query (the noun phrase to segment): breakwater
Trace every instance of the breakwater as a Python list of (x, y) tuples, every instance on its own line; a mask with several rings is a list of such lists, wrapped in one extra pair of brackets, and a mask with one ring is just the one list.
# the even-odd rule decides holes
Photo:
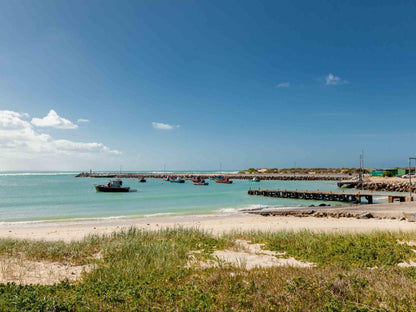
[[(357, 182), (354, 186), (355, 189), (364, 190), (374, 191), (395, 192), (409, 192), (409, 183), (408, 181), (404, 182), (405, 181), (401, 182), (393, 181), (391, 182)], [(416, 186), (412, 184), (412, 192), (416, 192)]]
[[(266, 209), (262, 210), (249, 210), (243, 211), (246, 213), (264, 216), (284, 216), (307, 217), (314, 217), (321, 218), (325, 217), (338, 218), (346, 218), (367, 219), (374, 218), (373, 214), (366, 212), (349, 210), (323, 209), (316, 210), (312, 209), (305, 210), (301, 209), (289, 210), (275, 210)], [(396, 219), (395, 217), (390, 219)]]
[[(266, 174), (241, 174), (227, 173), (221, 175), (227, 178), (232, 179), (252, 180), (255, 176), (263, 180), (270, 180), (293, 181), (335, 181), (352, 179), (350, 175), (335, 174), (327, 175), (296, 175)], [(114, 173), (109, 172), (109, 173), (82, 172), (75, 176), (78, 177), (101, 178), (138, 178), (142, 177), (147, 178), (162, 178), (167, 175), (173, 178), (180, 176), (182, 177), (187, 176), (198, 176), (202, 178), (207, 179), (213, 176), (217, 176), (220, 174), (207, 173), (183, 173), (179, 174), (175, 173), (165, 173), (167, 174), (159, 173)]]

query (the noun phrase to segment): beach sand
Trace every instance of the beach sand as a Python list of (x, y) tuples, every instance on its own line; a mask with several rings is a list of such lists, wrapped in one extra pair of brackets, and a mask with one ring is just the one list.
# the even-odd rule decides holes
[[(274, 231), (285, 230), (294, 231), (305, 230), (331, 232), (337, 231), (344, 232), (366, 232), (376, 230), (401, 231), (416, 231), (416, 222), (410, 222), (406, 220), (399, 221), (399, 219), (416, 213), (416, 202), (409, 203), (380, 204), (372, 205), (361, 205), (348, 207), (330, 208), (324, 208), (328, 210), (337, 210), (359, 212), (371, 212), (376, 218), (369, 219), (339, 218), (323, 217), (325, 218), (285, 216), (271, 216), (267, 217), (243, 213), (228, 215), (181, 216), (172, 216), (143, 218), (92, 220), (51, 222), (19, 223), (3, 223), (0, 228), (0, 238), (36, 239), (53, 241), (60, 240), (68, 241), (81, 239), (90, 234), (109, 234), (115, 231), (119, 231), (133, 226), (137, 228), (148, 230), (157, 230), (163, 228), (173, 228), (177, 227), (190, 228), (196, 228), (218, 234), (234, 231)], [(319, 209), (315, 207), (310, 209)], [(397, 219), (388, 219), (392, 217)]]
[[(319, 232), (367, 232), (376, 230), (385, 231), (416, 231), (416, 223), (399, 219), (416, 214), (416, 203), (396, 203), (392, 204), (362, 205), (349, 207), (318, 208), (323, 211), (348, 211), (356, 213), (371, 213), (375, 217), (370, 219), (319, 217), (273, 216), (263, 216), (244, 213), (229, 215), (179, 216), (126, 219), (115, 219), (51, 222), (15, 223), (3, 223), (0, 227), (0, 238), (31, 239), (53, 241), (62, 240), (68, 242), (81, 239), (90, 234), (103, 235), (134, 227), (151, 231), (166, 228), (195, 228), (210, 232), (215, 235), (235, 231), (275, 231), (286, 230), (290, 231), (309, 230)], [(0, 257), (0, 283), (13, 282), (19, 284), (51, 284), (67, 279), (71, 281), (81, 280), (83, 271), (90, 271), (93, 267), (46, 261), (36, 261), (25, 259), (23, 255), (10, 258)], [(239, 241), (239, 250), (218, 250), (212, 255), (223, 261), (237, 266), (244, 262), (246, 268), (278, 266), (311, 267), (314, 263), (306, 263), (293, 258), (276, 257), (272, 252), (263, 250), (260, 244), (251, 244), (245, 241)], [(204, 267), (216, 265), (208, 262), (206, 263), (190, 263), (190, 265)], [(400, 264), (404, 266), (416, 265), (416, 262)], [(319, 210), (315, 207), (310, 209)]]

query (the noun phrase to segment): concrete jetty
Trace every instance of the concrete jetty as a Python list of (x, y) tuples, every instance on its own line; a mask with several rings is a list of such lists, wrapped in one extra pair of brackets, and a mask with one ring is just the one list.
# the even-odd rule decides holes
[(337, 186), (341, 188), (344, 187), (349, 188), (353, 188), (357, 186), (360, 182), (359, 180), (342, 180), (337, 183)]
[[(282, 190), (278, 189), (274, 190), (263, 189), (251, 189), (251, 187), (248, 191), (248, 195), (253, 195), (270, 197), (295, 199), (314, 200), (335, 201), (346, 202), (350, 202), (361, 203), (363, 198), (367, 201), (368, 205), (373, 203), (373, 196), (376, 196), (371, 192), (358, 192), (354, 193), (346, 192), (325, 192), (317, 190), (316, 191), (300, 190)], [(413, 201), (413, 197), (411, 197), (405, 194), (385, 194), (388, 198), (388, 203), (399, 202), (408, 202)]]
[(337, 192), (325, 192), (317, 190), (318, 191), (298, 190), (282, 190), (278, 189), (274, 190), (263, 189), (248, 189), (248, 195), (254, 195), (270, 197), (281, 198), (301, 199), (308, 200), (340, 201), (341, 202), (352, 202), (361, 203), (363, 198), (366, 199), (369, 204), (373, 203), (373, 193), (363, 193), (359, 192), (355, 193)]

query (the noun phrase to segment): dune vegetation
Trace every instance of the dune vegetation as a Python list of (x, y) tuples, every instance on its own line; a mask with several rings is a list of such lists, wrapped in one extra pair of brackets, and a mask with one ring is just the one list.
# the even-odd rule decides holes
[[(416, 311), (416, 268), (406, 265), (416, 258), (413, 245), (416, 240), (416, 233), (405, 233), (375, 232), (364, 234), (345, 233), (279, 232), (270, 233), (256, 232), (238, 232), (217, 236), (195, 229), (163, 229), (155, 232), (132, 229), (103, 236), (89, 236), (82, 240), (70, 243), (6, 239), (0, 240), (0, 257), (4, 259), (22, 258), (35, 261), (56, 262), (66, 265), (88, 265), (92, 268), (84, 272), (79, 280), (73, 281), (64, 280), (50, 285), (7, 283), (0, 284), (0, 311)], [(238, 240), (264, 244), (261, 248), (279, 253), (276, 257), (292, 257), (301, 261), (313, 263), (313, 266), (300, 268), (283, 266), (247, 268), (243, 259), (235, 266), (213, 256), (213, 251), (227, 249), (239, 249)], [(2, 267), (3, 275), (7, 268)], [(212, 263), (204, 266), (200, 263)]]

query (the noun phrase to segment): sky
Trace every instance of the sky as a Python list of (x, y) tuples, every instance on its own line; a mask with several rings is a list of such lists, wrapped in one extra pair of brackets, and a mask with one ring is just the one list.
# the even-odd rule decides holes
[(164, 170), (237, 170), (249, 168), (334, 167), (359, 167), (360, 154), (364, 152), (365, 166), (372, 168), (407, 166), (409, 157), (416, 157), (416, 35), (416, 3), (412, 1), (334, 1), (148, 0), (126, 1), (120, 0), (20, 1), (0, 0), (0, 171), (29, 170)]

